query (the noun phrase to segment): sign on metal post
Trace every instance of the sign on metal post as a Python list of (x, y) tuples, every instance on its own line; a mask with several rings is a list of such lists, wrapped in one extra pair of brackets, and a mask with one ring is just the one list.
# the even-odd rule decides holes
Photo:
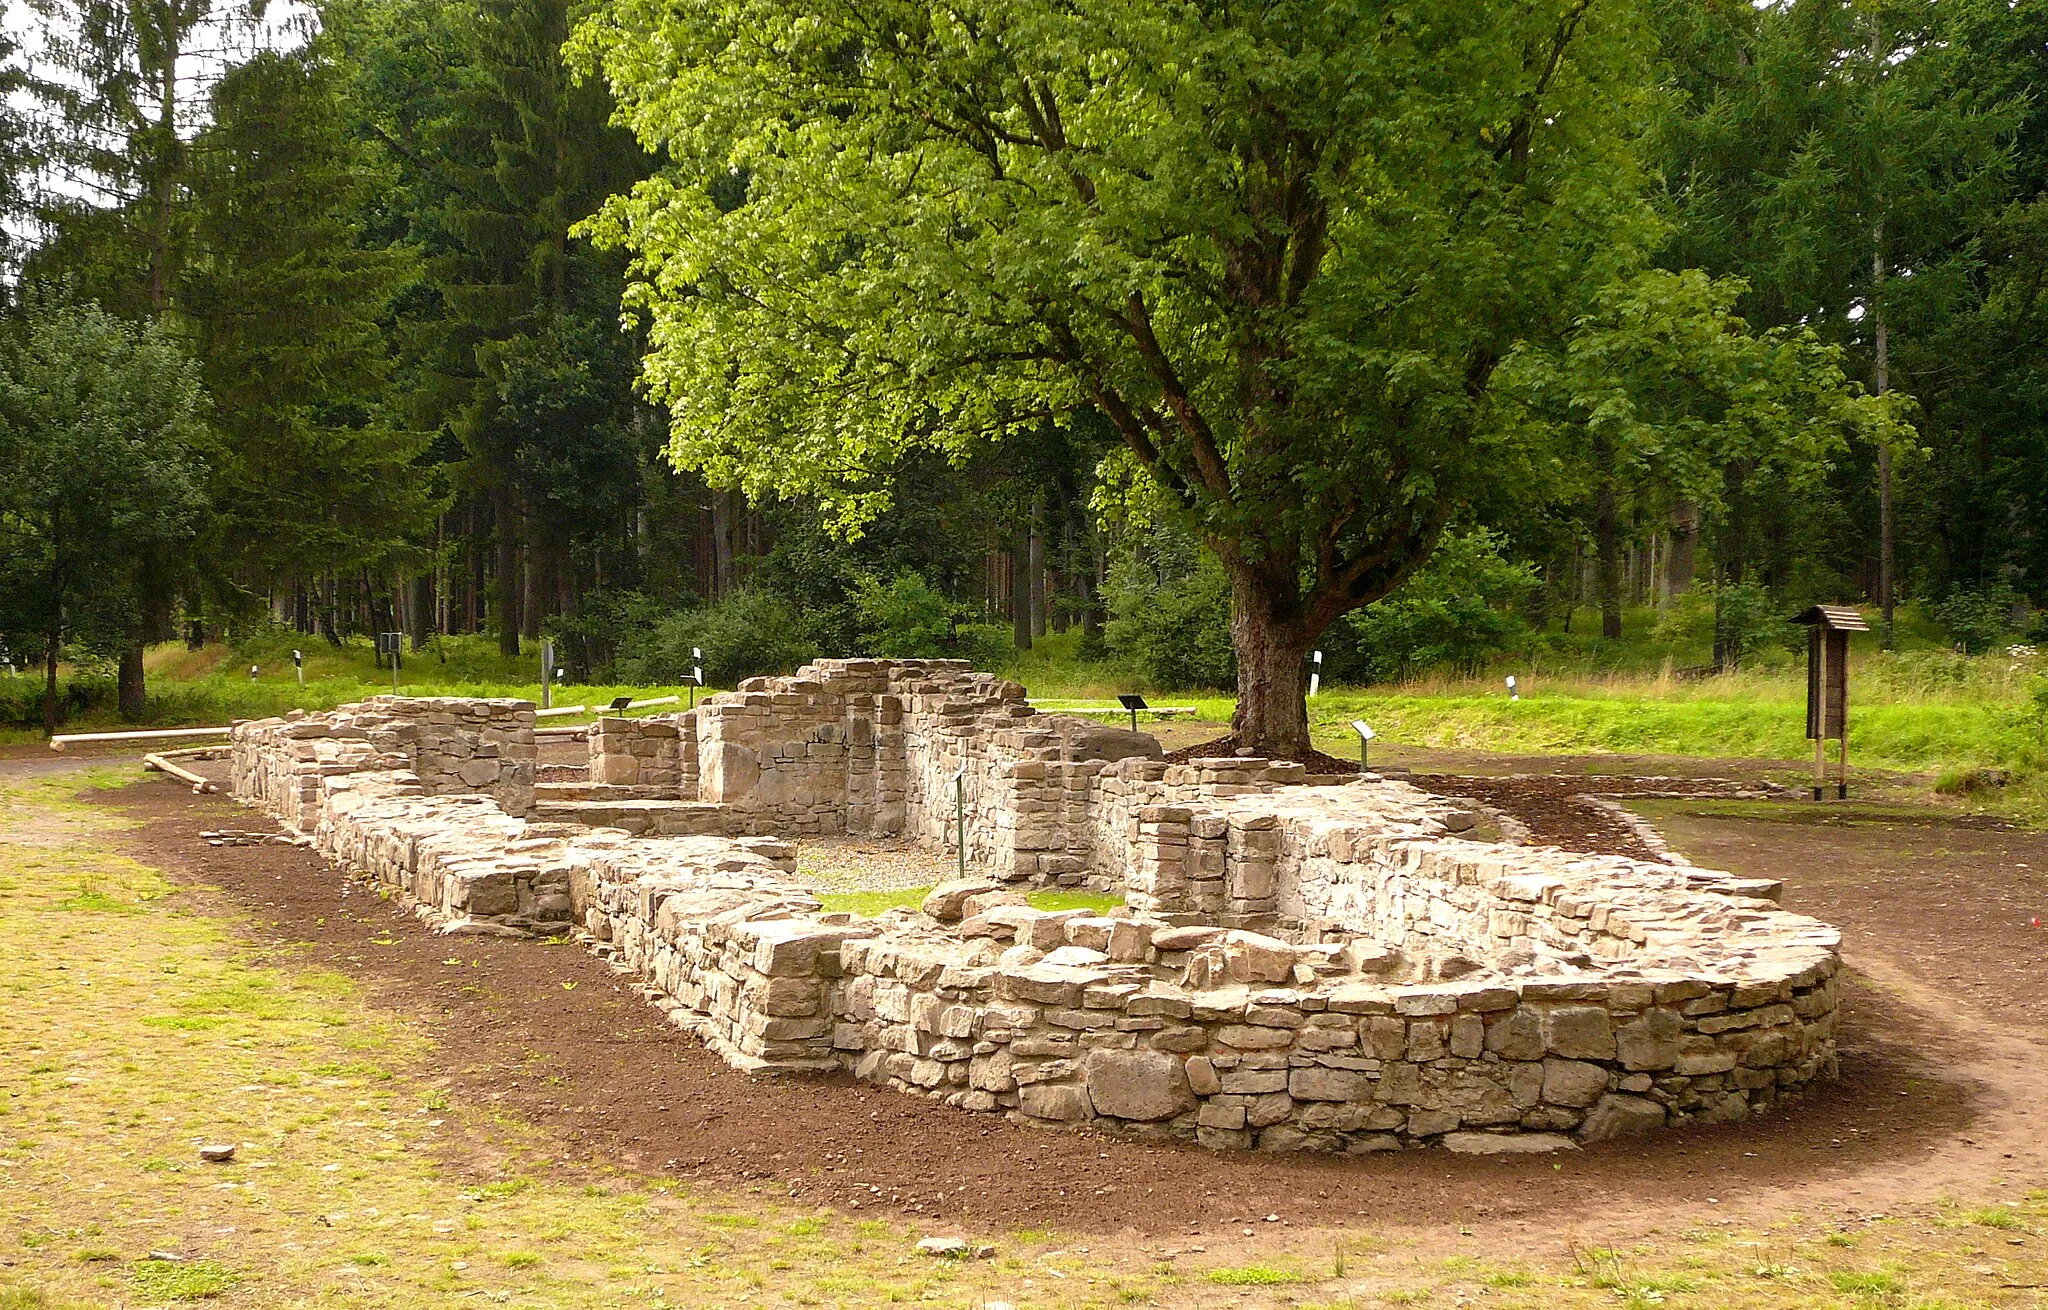
[(1137, 732), (1137, 711), (1146, 710), (1150, 708), (1144, 698), (1140, 695), (1132, 693), (1119, 694), (1117, 698), (1123, 708), (1129, 712), (1131, 731)]
[(1352, 721), (1351, 725), (1359, 737), (1361, 754), (1360, 771), (1364, 773), (1369, 771), (1368, 764), (1368, 751), (1369, 743), (1375, 736), (1374, 730), (1361, 719)]
[(399, 674), (402, 664), (402, 655), (404, 635), (402, 632), (387, 632), (378, 635), (377, 641), (379, 653), (389, 657), (392, 676), (393, 693), (397, 694), (399, 687)]

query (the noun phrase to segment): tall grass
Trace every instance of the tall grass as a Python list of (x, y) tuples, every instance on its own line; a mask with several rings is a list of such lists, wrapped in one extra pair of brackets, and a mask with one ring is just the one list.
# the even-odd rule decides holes
[[(1310, 704), (1316, 731), (1348, 742), (1348, 721), (1363, 716), (1383, 739), (1419, 745), (1524, 752), (1634, 752), (1797, 761), (1811, 756), (1804, 734), (1804, 667), (1753, 668), (1713, 678), (1679, 678), (1668, 666), (1650, 673), (1518, 673), (1520, 700), (1511, 699), (1501, 677), (1437, 677), (1389, 688), (1333, 689)], [(2003, 654), (1973, 657), (1942, 651), (1852, 654), (1850, 693), (1851, 763), (1937, 773), (2002, 768), (2019, 779), (2048, 770), (2048, 672), (2039, 656)]]

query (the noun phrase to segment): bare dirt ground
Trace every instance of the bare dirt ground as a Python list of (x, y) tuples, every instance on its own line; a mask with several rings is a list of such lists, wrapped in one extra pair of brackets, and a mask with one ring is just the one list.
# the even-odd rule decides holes
[[(349, 886), (305, 849), (206, 846), (200, 829), (258, 826), (249, 810), (158, 780), (101, 798), (141, 821), (129, 836), (135, 857), (230, 903), (282, 962), (332, 967), (359, 979), (438, 1043), (434, 1069), (454, 1103), (513, 1113), (552, 1133), (560, 1169), (611, 1166), (721, 1186), (769, 1187), (809, 1203), (993, 1230), (1031, 1228), (1197, 1242), (1271, 1215), (1279, 1225), (1404, 1224), (1443, 1233), (1480, 1220), (1501, 1239), (1638, 1227), (1692, 1214), (1780, 1213), (1799, 1206), (1864, 1214), (1993, 1178), (2048, 1179), (2039, 1108), (2048, 1098), (2048, 1063), (2034, 1019), (2048, 1001), (2048, 932), (2019, 926), (2048, 905), (2048, 836), (1920, 822), (1783, 823), (1691, 802), (1657, 802), (1669, 838), (1698, 862), (1787, 879), (1786, 905), (1842, 925), (1855, 975), (1844, 993), (1841, 1079), (1763, 1120), (1545, 1158), (1473, 1159), (1432, 1151), (1347, 1159), (1220, 1154), (1086, 1133), (1028, 1129), (834, 1078), (757, 1078), (738, 1073), (666, 1023), (606, 967), (572, 946), (437, 937), (360, 885)], [(1565, 844), (1599, 847), (1594, 833)]]

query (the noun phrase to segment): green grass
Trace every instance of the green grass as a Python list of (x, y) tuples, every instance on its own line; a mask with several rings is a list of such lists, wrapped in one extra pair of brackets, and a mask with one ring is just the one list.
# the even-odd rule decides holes
[(1209, 1282), (1226, 1286), (1276, 1286), (1300, 1283), (1307, 1280), (1301, 1273), (1259, 1264), (1208, 1270), (1204, 1276)]
[(131, 1269), (131, 1277), (139, 1293), (149, 1299), (171, 1301), (198, 1301), (220, 1296), (234, 1288), (241, 1280), (241, 1274), (213, 1259), (180, 1260), (174, 1261), (150, 1258), (135, 1262)]
[[(1364, 718), (1378, 733), (1376, 744), (1539, 754), (1631, 753), (1776, 761), (1799, 767), (1811, 761), (1811, 745), (1804, 736), (1804, 669), (1783, 667), (1751, 669), (1711, 679), (1679, 679), (1667, 670), (1644, 674), (1519, 673), (1519, 701), (1495, 678), (1442, 679), (1394, 688), (1333, 689), (1311, 702), (1312, 727), (1322, 748), (1346, 756), (1357, 749), (1349, 721)], [(2048, 806), (2048, 662), (1998, 655), (1972, 658), (1944, 652), (1870, 653), (1855, 656), (1851, 666), (1850, 757), (1852, 768), (1875, 768), (1927, 775), (1941, 791), (1965, 795), (1974, 802), (2024, 811)]]

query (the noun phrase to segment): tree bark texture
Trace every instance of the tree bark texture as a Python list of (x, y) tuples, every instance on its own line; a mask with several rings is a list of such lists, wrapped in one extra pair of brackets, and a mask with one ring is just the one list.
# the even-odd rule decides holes
[(59, 692), (58, 673), (60, 646), (60, 633), (54, 625), (45, 635), (45, 666), (44, 725), (46, 737), (55, 737), (59, 724)]
[(140, 635), (131, 634), (120, 652), (117, 675), (117, 691), (118, 713), (125, 722), (137, 722), (144, 716), (146, 709), (146, 693), (144, 663), (144, 643)]
[(1042, 499), (1034, 498), (1031, 505), (1027, 537), (1027, 567), (1030, 634), (1034, 639), (1046, 635), (1046, 587), (1044, 509)]
[(1242, 566), (1231, 569), (1232, 595), (1231, 633), (1237, 662), (1237, 704), (1231, 730), (1241, 748), (1248, 746), (1260, 753), (1282, 758), (1302, 755), (1310, 749), (1306, 707), (1306, 656), (1320, 629), (1312, 632), (1298, 618), (1275, 612), (1294, 608), (1293, 588), (1276, 585), (1268, 570)]
[(1672, 507), (1669, 529), (1669, 543), (1665, 559), (1665, 590), (1668, 598), (1675, 598), (1690, 588), (1695, 570), (1695, 549), (1698, 531), (1698, 507), (1692, 500), (1679, 500)]
[(502, 486), (493, 491), (493, 525), (496, 542), (496, 569), (494, 581), (496, 620), (501, 654), (515, 656), (519, 655), (521, 639), (518, 590), (519, 556), (510, 489)]
[(1019, 526), (1010, 561), (1010, 603), (1014, 647), (1019, 650), (1030, 650), (1033, 645), (1033, 633), (1031, 621), (1031, 603), (1028, 560), (1030, 555), (1031, 532), (1027, 524)]
[[(1880, 444), (1877, 451), (1880, 543), (1879, 572), (1879, 601), (1881, 609), (1881, 641), (1884, 649), (1892, 649), (1894, 640), (1895, 594), (1895, 539), (1891, 451), (1887, 445)], [(1872, 292), (1869, 309), (1873, 319), (1873, 393), (1882, 397), (1889, 389), (1888, 328), (1879, 297), (1888, 271), (1883, 252), (1883, 227), (1881, 222), (1874, 232), (1872, 262)]]
[(1596, 587), (1601, 615), (1603, 639), (1616, 640), (1622, 636), (1623, 612), (1617, 491), (1611, 481), (1602, 484), (1596, 495), (1595, 514), (1596, 554)]

